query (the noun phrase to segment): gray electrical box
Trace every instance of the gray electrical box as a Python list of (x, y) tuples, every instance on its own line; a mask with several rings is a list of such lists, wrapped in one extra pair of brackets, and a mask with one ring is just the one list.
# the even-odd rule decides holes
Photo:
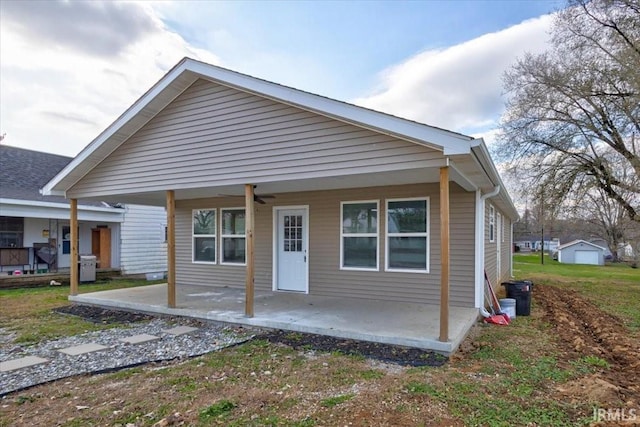
[(79, 272), (79, 282), (92, 282), (96, 281), (96, 256), (92, 255), (80, 255)]

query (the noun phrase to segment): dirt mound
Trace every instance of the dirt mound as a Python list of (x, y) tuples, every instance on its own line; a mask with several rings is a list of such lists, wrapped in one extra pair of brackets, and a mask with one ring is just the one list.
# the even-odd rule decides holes
[(569, 394), (580, 389), (584, 396), (593, 398), (601, 403), (612, 402), (614, 395), (631, 407), (640, 407), (640, 342), (632, 337), (621, 320), (603, 311), (594, 304), (580, 296), (577, 292), (544, 285), (536, 285), (534, 299), (542, 305), (547, 313), (547, 319), (552, 325), (565, 351), (578, 357), (593, 355), (606, 360), (610, 365), (610, 369), (604, 369), (593, 377), (585, 377), (571, 386), (576, 390), (559, 390), (559, 392)]

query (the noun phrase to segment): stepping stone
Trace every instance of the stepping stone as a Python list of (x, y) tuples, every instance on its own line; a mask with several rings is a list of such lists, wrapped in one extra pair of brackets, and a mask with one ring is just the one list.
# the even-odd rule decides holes
[(0, 372), (6, 372), (15, 370), (48, 362), (49, 360), (42, 358), (34, 356), (27, 356), (22, 358), (5, 361), (0, 363)]
[(130, 337), (119, 339), (119, 341), (124, 342), (130, 344), (138, 344), (142, 343), (157, 340), (161, 338), (159, 337), (148, 334), (138, 334), (140, 335), (135, 335)]
[(177, 336), (189, 333), (193, 331), (198, 330), (198, 328), (186, 326), (180, 326), (169, 329), (163, 330), (163, 332), (169, 334)]
[(102, 350), (106, 349), (109, 347), (94, 343), (84, 344), (80, 345), (59, 350), (58, 351), (66, 354), (74, 356)]

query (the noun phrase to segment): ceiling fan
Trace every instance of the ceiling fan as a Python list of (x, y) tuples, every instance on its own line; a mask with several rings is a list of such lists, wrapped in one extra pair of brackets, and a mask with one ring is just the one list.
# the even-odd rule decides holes
[[(276, 197), (277, 196), (269, 194), (259, 195), (254, 193), (254, 201), (257, 203), (262, 204), (266, 204), (265, 200), (263, 199), (272, 199)], [(244, 197), (246, 196), (240, 195), (220, 194), (218, 194), (218, 196), (227, 197)], [(258, 186), (254, 185), (254, 189)]]

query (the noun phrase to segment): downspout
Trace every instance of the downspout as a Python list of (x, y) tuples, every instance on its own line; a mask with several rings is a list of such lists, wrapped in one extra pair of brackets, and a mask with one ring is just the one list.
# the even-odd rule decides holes
[(476, 191), (476, 258), (476, 305), (483, 317), (489, 317), (490, 315), (484, 307), (484, 272), (485, 250), (485, 199), (493, 197), (499, 194), (501, 187), (497, 185), (492, 191), (484, 195), (481, 194), (481, 190)]

